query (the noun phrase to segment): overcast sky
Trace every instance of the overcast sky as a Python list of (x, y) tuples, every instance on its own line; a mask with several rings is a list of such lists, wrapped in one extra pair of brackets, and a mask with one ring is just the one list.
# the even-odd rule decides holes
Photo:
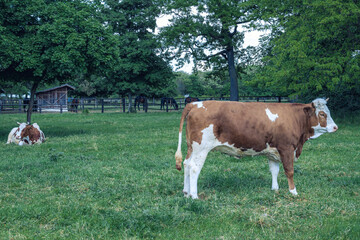
[[(264, 34), (264, 32), (256, 31), (252, 31), (250, 32), (246, 32), (245, 35), (244, 42), (244, 46), (245, 48), (249, 46), (256, 46), (259, 44), (259, 40), (260, 36)], [(157, 27), (160, 28), (168, 25), (169, 23), (169, 21), (168, 21), (171, 17), (170, 15), (166, 15), (157, 19)], [(183, 72), (191, 73), (192, 71), (193, 64), (185, 64), (184, 67), (176, 71), (185, 71)]]

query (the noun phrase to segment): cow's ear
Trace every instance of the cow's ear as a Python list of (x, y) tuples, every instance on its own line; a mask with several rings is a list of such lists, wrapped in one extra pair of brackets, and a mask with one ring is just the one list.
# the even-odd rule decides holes
[(312, 107), (305, 107), (303, 110), (307, 116), (312, 116), (315, 112), (315, 107), (314, 107), (312, 102)]

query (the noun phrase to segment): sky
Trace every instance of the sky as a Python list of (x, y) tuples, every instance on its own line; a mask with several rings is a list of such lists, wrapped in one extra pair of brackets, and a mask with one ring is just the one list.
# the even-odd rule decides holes
[[(250, 32), (246, 32), (245, 35), (244, 41), (244, 45), (243, 45), (245, 48), (249, 46), (256, 46), (259, 44), (259, 40), (260, 36), (264, 34), (264, 32), (256, 31), (252, 31)], [(165, 15), (157, 19), (157, 27), (160, 28), (168, 25), (169, 23), (169, 19), (172, 17), (169, 15)], [(185, 64), (181, 69), (175, 70), (178, 71), (183, 71), (189, 73), (193, 72), (192, 71), (193, 65), (192, 63), (188, 64)], [(172, 64), (174, 69), (175, 69), (174, 64)]]

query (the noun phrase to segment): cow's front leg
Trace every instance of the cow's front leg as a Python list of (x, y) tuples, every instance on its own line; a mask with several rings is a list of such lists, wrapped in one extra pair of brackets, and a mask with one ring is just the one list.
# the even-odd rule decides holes
[(274, 161), (270, 160), (269, 161), (269, 168), (272, 175), (272, 190), (278, 191), (279, 189), (278, 181), (277, 181), (279, 170), (279, 162)]
[(294, 164), (293, 166), (294, 160), (294, 152), (292, 151), (288, 151), (280, 153), (281, 159), (283, 163), (283, 166), (285, 171), (285, 175), (287, 176), (289, 188), (290, 193), (291, 193), (294, 195), (298, 195), (294, 182), (293, 178), (294, 174)]

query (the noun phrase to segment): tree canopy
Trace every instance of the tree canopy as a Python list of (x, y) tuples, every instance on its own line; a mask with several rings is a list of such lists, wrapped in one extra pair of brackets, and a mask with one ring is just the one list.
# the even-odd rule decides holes
[(168, 62), (164, 61), (159, 54), (160, 45), (155, 37), (156, 19), (160, 12), (156, 1), (152, 0), (125, 0), (121, 1), (107, 0), (103, 0), (104, 6), (103, 11), (104, 22), (108, 23), (118, 37), (119, 55), (119, 62), (114, 72), (112, 73), (110, 82), (116, 90), (118, 94), (122, 95), (131, 93), (132, 94), (151, 96), (163, 96), (175, 90), (172, 70)]
[(270, 15), (272, 34), (263, 40), (261, 47), (263, 54), (261, 65), (263, 66), (253, 81), (264, 88), (268, 88), (280, 94), (299, 96), (308, 100), (318, 96), (325, 96), (332, 97), (331, 103), (338, 105), (337, 107), (360, 107), (359, 99), (360, 93), (360, 7), (359, 1), (333, 0), (329, 1), (316, 0), (312, 1), (297, 1), (293, 2), (283, 1), (277, 1), (270, 3), (265, 1), (272, 11)]
[(71, 1), (23, 0), (16, 0), (8, 1), (0, 0), (0, 81), (20, 82), (31, 89), (31, 101), (26, 121), (31, 122), (32, 104), (36, 90), (40, 84), (49, 83), (56, 81), (66, 81), (83, 76), (89, 76), (93, 74), (103, 74), (112, 68), (112, 63), (118, 59), (118, 51), (115, 47), (116, 36), (98, 20), (98, 13), (95, 4), (91, 4), (78, 0)]
[(218, 71), (227, 67), (230, 80), (230, 99), (237, 102), (239, 93), (236, 68), (243, 53), (243, 48), (244, 30), (239, 29), (241, 25), (248, 24), (255, 22), (259, 19), (256, 2), (252, 0), (246, 1), (214, 0), (187, 1), (177, 0), (168, 0), (165, 9), (165, 13), (173, 15), (173, 18), (170, 20), (171, 24), (161, 30), (161, 37), (165, 46), (167, 46), (167, 53), (178, 59), (180, 64), (193, 58), (197, 67), (202, 67), (206, 69), (213, 69)]

